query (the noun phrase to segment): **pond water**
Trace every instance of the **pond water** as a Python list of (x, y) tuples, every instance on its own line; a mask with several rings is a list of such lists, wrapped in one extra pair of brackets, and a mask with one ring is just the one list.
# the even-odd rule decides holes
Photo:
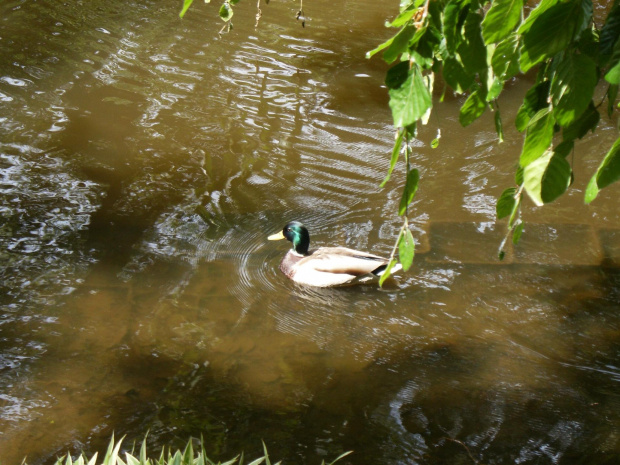
[[(265, 241), (292, 218), (308, 225), (314, 245), (342, 245), (388, 255), (401, 222), (396, 215), (402, 187), (402, 170), (382, 189), (393, 138), (381, 59), (364, 60), (364, 54), (390, 35), (382, 23), (398, 9), (371, 1), (307, 2), (305, 28), (295, 18), (297, 3), (271, 1), (255, 29), (255, 6), (242, 2), (235, 7), (234, 30), (221, 36), (216, 4), (195, 3), (183, 21), (177, 17), (181, 2), (8, 0), (0, 4), (0, 260), (0, 464), (47, 464), (63, 453), (103, 451), (113, 432), (139, 442), (146, 433), (152, 450), (203, 435), (210, 457), (227, 460), (243, 450), (249, 458), (260, 453), (263, 440), (276, 461), (314, 464), (354, 450), (342, 463), (487, 463), (616, 463), (620, 462), (620, 218), (617, 201), (620, 185), (605, 189), (591, 206), (583, 206), (583, 192), (589, 177), (617, 136), (616, 121), (602, 121), (597, 133), (579, 144), (573, 161), (577, 174), (572, 190), (550, 208), (524, 207), (525, 234), (502, 263), (495, 258), (506, 224), (495, 221), (495, 198), (511, 184), (522, 137), (508, 127), (505, 142), (498, 145), (491, 114), (464, 130), (457, 124), (460, 99), (447, 95), (416, 142), (414, 165), (421, 170), (421, 186), (409, 216), (418, 251), (413, 268), (383, 289), (372, 286), (313, 290), (292, 284), (277, 269), (289, 244)], [(500, 104), (507, 120), (513, 118), (528, 82), (513, 82)], [(429, 146), (441, 129), (439, 148)]]

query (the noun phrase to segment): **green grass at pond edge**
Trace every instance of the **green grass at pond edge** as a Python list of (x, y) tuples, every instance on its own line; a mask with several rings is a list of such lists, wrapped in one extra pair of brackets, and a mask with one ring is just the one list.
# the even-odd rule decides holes
[[(146, 445), (146, 437), (143, 441), (138, 456), (133, 455), (135, 451), (125, 452), (125, 461), (119, 453), (123, 438), (116, 442), (113, 435), (103, 460), (100, 464), (97, 460), (98, 455), (96, 452), (89, 460), (84, 453), (75, 459), (68, 454), (56, 460), (55, 465), (179, 465), (242, 465), (246, 463), (243, 453), (226, 462), (213, 462), (206, 454), (203, 440), (201, 438), (199, 450), (194, 450), (191, 437), (183, 451), (179, 450), (173, 451), (164, 447), (160, 453), (157, 459), (149, 458)], [(267, 449), (263, 442), (264, 455), (257, 458), (246, 464), (248, 465), (271, 465)], [(349, 451), (342, 454), (327, 465), (331, 465), (353, 452)], [(280, 461), (273, 465), (280, 465)], [(321, 465), (326, 465), (324, 460)], [(22, 465), (26, 465), (25, 459)]]

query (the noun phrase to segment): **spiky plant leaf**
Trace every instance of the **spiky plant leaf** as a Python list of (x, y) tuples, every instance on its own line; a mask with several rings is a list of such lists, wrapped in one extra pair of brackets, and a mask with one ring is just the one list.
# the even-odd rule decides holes
[(194, 453), (192, 445), (192, 442), (191, 437), (187, 444), (183, 454), (182, 461), (182, 465), (193, 465)]
[(96, 451), (95, 453), (91, 459), (89, 460), (88, 465), (95, 465), (97, 461), (98, 455), (98, 454)]
[(128, 453), (126, 453), (126, 461), (127, 465), (140, 465), (140, 461), (132, 455)]
[(343, 453), (334, 460), (327, 465), (332, 465), (341, 459), (353, 453), (353, 451), (348, 451)]

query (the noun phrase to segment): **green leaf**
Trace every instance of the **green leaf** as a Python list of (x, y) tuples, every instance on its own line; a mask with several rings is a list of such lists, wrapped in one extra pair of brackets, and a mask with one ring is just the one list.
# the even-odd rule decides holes
[(402, 144), (403, 138), (407, 131), (406, 129), (402, 129), (398, 131), (398, 132), (392, 152), (391, 158), (390, 167), (386, 176), (386, 177), (380, 186), (383, 188), (390, 178), (399, 156)]
[(112, 433), (112, 436), (105, 455), (104, 454), (103, 464), (105, 464), (109, 463), (110, 459), (112, 456), (114, 450), (115, 442), (114, 437), (114, 433)]
[(592, 28), (596, 29), (596, 25), (592, 24), (594, 7), (593, 6), (592, 0), (579, 0), (579, 7), (581, 10), (581, 24), (577, 24), (577, 29), (575, 33), (575, 39), (581, 39), (584, 34), (582, 34), (588, 30), (592, 30)]
[(586, 203), (590, 203), (598, 194), (599, 190), (617, 181), (620, 177), (620, 138), (618, 138), (601, 163), (591, 180), (586, 191)]
[(114, 445), (114, 436), (112, 436), (112, 440), (104, 458), (103, 465), (117, 465), (117, 460), (121, 460), (118, 456), (119, 451), (124, 438), (124, 437), (120, 439), (112, 449), (112, 445)]
[(432, 105), (432, 100), (430, 92), (426, 86), (422, 77), (421, 69), (415, 64), (408, 72), (408, 77), (402, 85), (397, 89), (389, 89), (390, 98), (389, 105), (392, 111), (393, 120), (396, 127), (405, 127), (414, 123), (425, 114)]
[(526, 191), (535, 204), (539, 206), (553, 201), (566, 191), (571, 181), (571, 168), (569, 163), (564, 157), (549, 150), (540, 157), (528, 165), (524, 169), (524, 187)]
[(412, 6), (410, 6), (399, 14), (391, 23), (386, 24), (387, 27), (400, 27), (404, 25), (411, 20), (418, 10)]
[(415, 47), (421, 39), (425, 36), (428, 29), (427, 26), (423, 26), (418, 29), (417, 30), (412, 38), (408, 44), (410, 49)]
[(596, 180), (596, 173), (590, 180), (586, 189), (585, 194), (585, 203), (588, 204), (594, 200), (597, 196), (599, 192), (599, 189)]
[(523, 184), (523, 167), (519, 166), (518, 166), (516, 171), (515, 174), (515, 183), (520, 186), (521, 185)]
[(147, 465), (147, 451), (146, 440), (147, 438), (145, 437), (142, 442), (139, 455), (140, 457), (140, 465)]
[(185, 14), (186, 13), (193, 2), (193, 0), (184, 0), (183, 7), (179, 15), (180, 18), (183, 18)]
[(366, 53), (366, 58), (369, 59), (377, 53), (383, 50), (391, 45), (394, 40), (396, 36), (397, 35), (395, 35), (383, 43), (378, 46), (374, 49)]
[(128, 453), (126, 453), (126, 464), (129, 465), (140, 465), (140, 461)]
[(353, 451), (348, 451), (343, 453), (327, 465), (333, 465), (341, 459), (353, 453)]
[(182, 464), (183, 465), (194, 465), (192, 464), (194, 457), (194, 453), (191, 440), (189, 440), (183, 453)]
[(519, 28), (518, 31), (519, 34), (523, 34), (529, 30), (537, 18), (544, 13), (550, 8), (556, 5), (560, 0), (542, 0), (531, 12)]
[(523, 192), (521, 191), (517, 191), (516, 198), (516, 203), (514, 206), (509, 219), (508, 224), (508, 229), (512, 229), (520, 214), (520, 209), (522, 197), (521, 193)]
[(226, 22), (230, 21), (234, 13), (232, 8), (229, 3), (223, 3), (219, 10), (219, 15), (222, 20)]
[(409, 228), (404, 228), (403, 233), (400, 238), (398, 248), (399, 246), (399, 259), (401, 264), (404, 271), (407, 271), (411, 267), (414, 258), (415, 244), (412, 234)]
[(594, 132), (600, 119), (600, 114), (592, 101), (591, 100), (589, 106), (577, 120), (562, 129), (563, 140), (567, 141), (570, 140), (581, 139), (590, 131)]
[(461, 38), (459, 22), (459, 18), (461, 15), (461, 10), (468, 11), (469, 6), (460, 0), (450, 0), (446, 5), (443, 12), (443, 18), (442, 29), (445, 40), (446, 48), (450, 54), (454, 54), (455, 51), (460, 42)]
[(419, 6), (428, 5), (428, 14), (427, 18), (429, 19), (428, 25), (433, 27), (431, 28), (436, 31), (437, 34), (441, 39), (442, 35), (442, 16), (444, 9), (445, 4), (441, 2), (426, 2), (426, 0), (422, 0), (417, 2)]
[(578, 39), (577, 47), (581, 53), (591, 58), (600, 65), (601, 63), (599, 36), (599, 31), (593, 23), (581, 33)]
[(517, 34), (513, 33), (508, 36), (496, 46), (495, 50), (492, 57), (492, 66), (494, 74), (504, 80), (507, 80), (515, 76), (520, 72), (519, 61), (520, 54), (519, 49), (519, 38)]
[(487, 104), (485, 100), (481, 95), (481, 90), (479, 89), (470, 94), (460, 110), (459, 117), (459, 121), (462, 126), (466, 127), (482, 115), (487, 108)]
[(426, 41), (421, 41), (415, 50), (410, 48), (409, 53), (411, 57), (422, 69), (429, 69), (434, 65), (434, 60), (433, 51), (430, 44)]
[(549, 81), (544, 81), (529, 89), (525, 96), (524, 101), (519, 109), (515, 120), (516, 129), (521, 132), (526, 129), (532, 117), (541, 110), (548, 107), (548, 100), (550, 85)]
[(410, 70), (409, 62), (403, 61), (392, 67), (387, 71), (385, 81), (386, 86), (390, 89), (396, 89), (402, 86), (409, 76), (409, 68)]
[(266, 465), (271, 465), (271, 464), (266, 446), (263, 440), (262, 442), (263, 448), (265, 460)]
[(537, 113), (530, 122), (527, 128), (523, 149), (519, 160), (520, 164), (524, 168), (537, 159), (546, 151), (552, 142), (554, 129), (554, 120), (553, 115), (547, 107)]
[(600, 33), (600, 53), (602, 57), (609, 57), (613, 54), (614, 47), (620, 37), (620, 3), (615, 2), (606, 19), (606, 21)]
[(565, 158), (567, 158), (573, 150), (574, 148), (574, 143), (571, 139), (567, 141), (565, 140), (554, 148), (554, 150), (555, 154), (561, 156)]
[(486, 101), (489, 102), (497, 98), (501, 93), (503, 89), (503, 85), (504, 81), (495, 76), (486, 96)]
[(431, 148), (436, 149), (438, 147), (439, 143), (439, 139), (437, 138), (436, 138), (432, 140), (430, 146), (431, 144)]
[(389, 64), (393, 63), (402, 54), (407, 51), (409, 42), (417, 31), (417, 27), (410, 25), (403, 28), (396, 35), (385, 51), (383, 55), (384, 60)]
[(486, 44), (496, 43), (501, 41), (507, 37), (516, 27), (520, 23), (523, 4), (523, 0), (495, 0), (486, 15), (482, 23), (482, 34)]
[(503, 126), (499, 109), (498, 107), (495, 111), (494, 115), (494, 119), (496, 132), (498, 135), (499, 142), (502, 143), (504, 139), (503, 130)]
[(497, 202), (496, 206), (496, 210), (497, 220), (502, 219), (508, 216), (512, 213), (517, 202), (515, 196), (516, 192), (516, 188), (512, 187), (504, 190)]
[(513, 245), (517, 245), (522, 235), (524, 224), (520, 223), (515, 226), (515, 227), (513, 231), (512, 239)]
[(583, 24), (583, 11), (580, 0), (572, 0), (564, 2), (559, 2), (549, 7), (547, 2), (542, 2), (530, 15), (534, 15), (539, 8), (546, 4), (545, 11), (536, 15), (534, 21), (526, 21), (520, 29), (522, 36), (522, 42), (520, 62), (521, 70), (525, 72), (542, 61), (552, 57), (560, 51), (565, 49), (576, 36)]
[[(180, 451), (177, 450), (175, 453), (168, 462), (168, 464), (166, 465), (182, 465), (182, 457)], [(118, 465), (115, 463), (113, 464), (109, 464), (112, 465)]]
[(605, 75), (605, 80), (612, 84), (620, 84), (620, 37), (615, 44), (613, 50), (610, 62), (610, 68)]
[[(218, 464), (216, 465), (234, 465), (238, 463), (240, 465), (244, 464), (243, 459), (243, 451), (240, 457), (236, 457), (232, 459), (225, 462), (218, 462)], [(215, 465), (215, 463), (209, 460), (206, 465)], [(192, 465), (203, 465), (194, 462), (194, 464)]]
[(457, 49), (462, 63), (469, 74), (474, 74), (487, 68), (487, 49), (482, 38), (481, 25), (482, 21), (482, 17), (479, 13), (469, 12), (463, 28), (463, 37), (465, 40), (460, 43)]
[(451, 57), (444, 60), (443, 72), (443, 76), (447, 84), (458, 93), (462, 93), (468, 90), (474, 82), (474, 75), (469, 74), (464, 67), (456, 58)]
[(419, 172), (416, 168), (408, 172), (405, 186), (401, 200), (399, 208), (399, 215), (403, 215), (407, 212), (407, 208), (412, 201), (418, 188), (419, 178)]
[(554, 115), (556, 122), (562, 126), (566, 126), (577, 120), (586, 109), (591, 101), (595, 87), (599, 81), (595, 62), (583, 54), (565, 53), (556, 70), (551, 86), (551, 93), (554, 106)]
[(394, 266), (398, 262), (394, 259), (392, 259), (388, 264), (384, 272), (381, 274), (379, 282), (379, 286), (382, 287), (383, 283), (388, 279), (391, 274), (391, 271)]

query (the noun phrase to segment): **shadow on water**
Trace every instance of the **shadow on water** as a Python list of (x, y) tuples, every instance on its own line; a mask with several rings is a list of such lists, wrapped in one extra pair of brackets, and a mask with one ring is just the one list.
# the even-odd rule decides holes
[[(349, 449), (356, 451), (350, 463), (471, 463), (557, 463), (615, 463), (618, 426), (617, 372), (609, 365), (617, 360), (617, 338), (591, 333), (592, 353), (582, 353), (584, 326), (616, 331), (605, 324), (606, 316), (616, 319), (607, 297), (584, 296), (567, 287), (566, 293), (577, 318), (590, 320), (588, 325), (568, 319), (560, 333), (569, 339), (561, 357), (516, 333), (490, 341), (481, 335), (415, 343), (391, 344), (364, 358), (363, 343), (351, 344), (357, 333), (338, 321), (338, 313), (349, 306), (339, 304), (377, 290), (331, 290), (325, 293), (294, 293), (279, 306), (282, 312), (299, 310), (295, 301), (320, 299), (331, 329), (317, 316), (307, 325), (350, 342), (339, 345), (326, 334), (307, 334), (286, 326), (270, 332), (265, 329), (265, 315), (246, 314), (241, 325), (238, 312), (224, 323), (221, 318), (201, 318), (200, 313), (211, 311), (210, 298), (199, 304), (195, 315), (179, 316), (177, 303), (174, 311), (156, 310), (158, 333), (145, 338), (134, 332), (129, 346), (140, 350), (117, 360), (120, 378), (134, 380), (116, 406), (134, 411), (116, 432), (150, 428), (150, 443), (183, 445), (187, 436), (204, 434), (216, 458), (226, 458), (245, 448), (247, 454), (259, 453), (261, 439), (270, 445), (271, 455), (294, 462), (311, 463)], [(597, 269), (581, 270), (582, 286), (617, 292), (618, 270), (603, 274)], [(191, 284), (183, 294), (186, 301), (192, 293)], [(606, 284), (594, 281), (602, 277), (610, 281)], [(324, 309), (326, 301), (337, 309)], [(214, 322), (227, 328), (213, 329)], [(600, 353), (611, 354), (609, 359), (600, 357)], [(297, 314), (300, 321), (309, 317)], [(299, 437), (313, 440), (300, 442)]]
[[(424, 315), (405, 332), (420, 326), (425, 329), (416, 341), (385, 327), (386, 321), (398, 317), (393, 307), (382, 321), (381, 296), (399, 296), (399, 290), (385, 292), (372, 288), (306, 290), (271, 275), (272, 289), (252, 294), (230, 291), (243, 288), (243, 276), (230, 287), (222, 286), (231, 264), (214, 260), (193, 276), (182, 291), (156, 302), (146, 293), (140, 305), (140, 329), (131, 329), (121, 344), (134, 349), (115, 361), (118, 378), (127, 380), (119, 405), (140, 405), (134, 421), (119, 427), (128, 431), (151, 428), (151, 445), (171, 443), (181, 446), (189, 435), (203, 434), (222, 459), (242, 449), (258, 454), (261, 440), (267, 441), (274, 456), (304, 463), (338, 454), (343, 448), (357, 451), (350, 461), (450, 463), (486, 462), (492, 458), (500, 463), (568, 460), (578, 463), (614, 463), (618, 418), (617, 374), (611, 365), (617, 357), (617, 333), (615, 309), (618, 280), (617, 270), (595, 268), (565, 269), (549, 268), (541, 278), (559, 281), (558, 274), (575, 273), (561, 290), (535, 298), (553, 303), (559, 327), (545, 317), (548, 327), (522, 334), (500, 322), (488, 325), (486, 331), (502, 334), (470, 333), (465, 325), (453, 333), (441, 334), (442, 322), (435, 326)], [(491, 275), (491, 269), (462, 269), (463, 276), (472, 274), (474, 280)], [(513, 277), (533, 268), (526, 266), (522, 270), (506, 267), (504, 272)], [(279, 256), (269, 253), (255, 262), (277, 263)], [(273, 289), (287, 289), (287, 293), (273, 299)], [(563, 339), (559, 345), (541, 345), (556, 337)], [(261, 273), (250, 263), (248, 274)], [(226, 299), (244, 303), (240, 307)], [(313, 439), (299, 443), (300, 437)], [(140, 365), (142, 373), (132, 372)]]

